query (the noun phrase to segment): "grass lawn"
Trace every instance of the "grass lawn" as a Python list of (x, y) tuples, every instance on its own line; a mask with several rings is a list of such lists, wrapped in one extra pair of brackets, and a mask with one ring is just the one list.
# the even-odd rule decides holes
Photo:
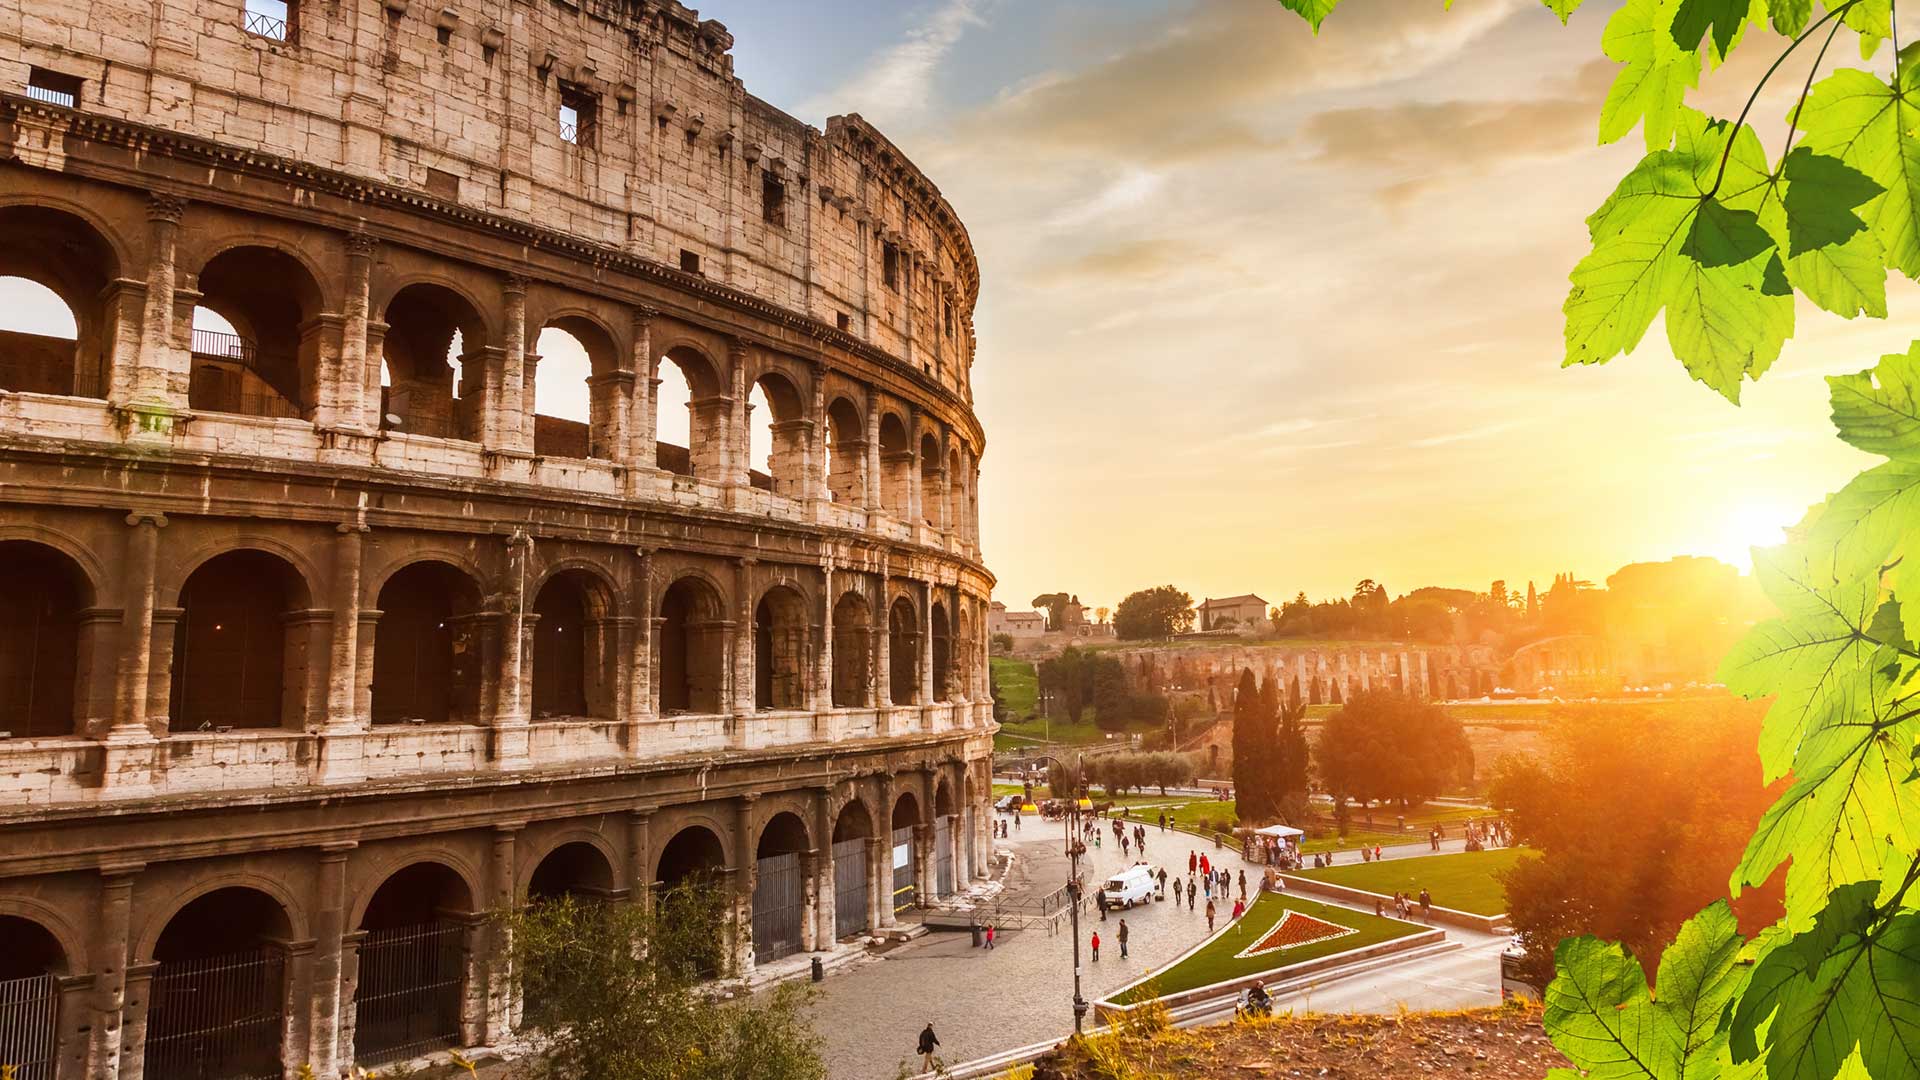
[(1354, 863), (1300, 872), (1300, 876), (1390, 896), (1395, 890), (1414, 895), (1423, 887), (1431, 892), (1434, 905), (1482, 915), (1497, 915), (1506, 912), (1505, 889), (1496, 876), (1532, 851), (1522, 848), (1504, 848), (1487, 851), (1458, 853), (1367, 863)]
[[(1216, 823), (1224, 820), (1231, 827), (1237, 820), (1236, 802), (1202, 798), (1168, 809), (1169, 822), (1172, 827), (1211, 832), (1211, 825), (1206, 823)], [(1157, 808), (1151, 815), (1156, 822), (1159, 811)]]
[[(1257, 899), (1250, 910), (1232, 927), (1197, 952), (1156, 974), (1158, 992), (1163, 996), (1417, 933), (1426, 927), (1328, 905), (1284, 893), (1266, 893)], [(1235, 955), (1271, 931), (1287, 909), (1352, 929), (1355, 933), (1242, 959)], [(1141, 999), (1146, 986), (1138, 985), (1111, 998), (1127, 1005)]]
[(1035, 709), (1037, 701), (1037, 674), (1035, 664), (1003, 657), (991, 657), (990, 670), (1009, 715), (1016, 718), (1023, 718)]

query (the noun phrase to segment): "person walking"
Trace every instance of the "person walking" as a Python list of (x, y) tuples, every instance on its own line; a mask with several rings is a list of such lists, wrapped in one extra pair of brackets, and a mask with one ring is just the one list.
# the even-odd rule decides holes
[(1128, 958), (1128, 951), (1129, 929), (1123, 917), (1119, 923), (1117, 934), (1122, 959)]
[(1247, 878), (1243, 867), (1238, 873), (1238, 891), (1241, 899), (1245, 900), (1247, 896)]
[(1101, 921), (1106, 921), (1109, 904), (1103, 888), (1097, 891), (1096, 901), (1099, 912)]
[(1100, 938), (1096, 929), (1092, 934), (1090, 942), (1091, 948), (1091, 957), (1093, 963), (1099, 961)]
[(1212, 867), (1208, 855), (1202, 853), (1199, 860), (1201, 873), (1209, 876), (1212, 872)]
[(1190, 880), (1187, 892), (1188, 904), (1190, 912), (1195, 909), (1197, 899), (1198, 891)]
[(1160, 831), (1165, 832), (1167, 828), (1167, 816), (1163, 810), (1158, 816), (1158, 822)]
[(1182, 880), (1175, 876), (1172, 883), (1176, 908), (1181, 904), (1183, 895), (1182, 884)]
[(922, 1072), (931, 1072), (934, 1068), (934, 1049), (941, 1044), (934, 1031), (932, 1022), (928, 1022), (920, 1034), (917, 1046), (922, 1059)]
[(1423, 921), (1431, 922), (1432, 899), (1429, 891), (1423, 887), (1420, 891), (1419, 896), (1419, 900), (1422, 911), (1422, 915)]
[(985, 928), (985, 947), (988, 951), (992, 951), (995, 947), (995, 927), (990, 924)]
[(1206, 916), (1210, 933), (1214, 930), (1216, 915), (1216, 906), (1210, 897), (1206, 909)]
[(1190, 849), (1189, 856), (1189, 874), (1191, 875), (1197, 872), (1198, 863), (1196, 854), (1194, 850)]
[(1244, 914), (1246, 907), (1244, 899), (1237, 899), (1235, 902), (1231, 912), (1230, 920), (1237, 920)]

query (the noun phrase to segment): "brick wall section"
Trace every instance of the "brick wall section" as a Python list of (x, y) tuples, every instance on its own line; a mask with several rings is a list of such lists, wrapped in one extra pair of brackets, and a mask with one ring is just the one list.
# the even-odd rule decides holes
[(0, 330), (0, 389), (34, 393), (65, 394), (74, 392), (75, 340)]

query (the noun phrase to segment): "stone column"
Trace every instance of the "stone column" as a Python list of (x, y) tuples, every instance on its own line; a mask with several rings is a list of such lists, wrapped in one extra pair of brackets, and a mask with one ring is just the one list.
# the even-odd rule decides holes
[(735, 565), (736, 615), (731, 646), (731, 709), (740, 719), (738, 723), (742, 733), (749, 722), (746, 718), (756, 710), (755, 641), (755, 598), (753, 594), (752, 572), (758, 561), (751, 559), (738, 559)]
[[(497, 1045), (511, 1033), (511, 1019), (517, 1008), (512, 973), (512, 937), (505, 924), (490, 923), (486, 943), (487, 955), (484, 967), (487, 983), (483, 1024), (484, 1040), (487, 1045)], [(517, 878), (516, 857), (517, 833), (524, 828), (524, 821), (494, 824), (487, 874), (486, 909), (475, 914), (483, 918), (489, 912), (507, 911), (515, 903)]]
[(372, 678), (375, 662), (377, 629), (382, 610), (362, 608), (358, 614), (357, 652), (355, 660), (356, 684), (353, 706), (353, 717), (356, 727), (364, 729), (372, 723)]
[(351, 1046), (342, 1047), (340, 1037), (343, 975), (342, 954), (348, 898), (346, 892), (346, 863), (357, 844), (351, 841), (325, 845), (320, 849), (316, 914), (314, 918), (314, 948), (308, 1061), (318, 1077), (336, 1076), (343, 1061), (351, 1061)]
[[(919, 665), (919, 685), (918, 702), (922, 704), (932, 704), (941, 699), (940, 688), (936, 686), (933, 659), (932, 609), (934, 600), (933, 588), (930, 582), (919, 582), (921, 615), (920, 640), (917, 650)], [(951, 636), (949, 636), (949, 667), (951, 667)]]
[(86, 1074), (90, 1078), (112, 1078), (120, 1075), (123, 1015), (127, 991), (127, 968), (131, 960), (130, 923), (132, 893), (137, 875), (145, 868), (143, 863), (102, 866), (100, 892), (88, 959), (94, 976), (93, 1018), (88, 1049), (89, 1063)]
[[(113, 722), (106, 735), (107, 748), (102, 779), (102, 785), (135, 791), (151, 785), (154, 734), (147, 725), (152, 688), (159, 532), (168, 522), (163, 514), (135, 510), (124, 518), (130, 528), (124, 558), (124, 595), (120, 671)], [(166, 642), (171, 657), (171, 639)]]
[(488, 719), (493, 729), (493, 758), (511, 767), (524, 767), (528, 762), (528, 731), (527, 685), (529, 681), (528, 638), (532, 624), (526, 610), (527, 602), (526, 591), (533, 541), (527, 533), (517, 532), (507, 540), (507, 571), (502, 595), (500, 688), (494, 714)]
[(530, 426), (526, 418), (531, 399), (531, 385), (527, 382), (525, 362), (527, 353), (525, 303), (528, 278), (510, 273), (502, 282), (502, 368), (498, 382), (498, 394), (484, 406), (483, 444), (490, 450), (531, 452)]
[(873, 659), (871, 674), (872, 683), (869, 698), (875, 708), (884, 710), (893, 704), (891, 696), (891, 609), (888, 593), (889, 578), (883, 557), (882, 568), (877, 580), (874, 628), (875, 637), (870, 652)]
[(591, 405), (588, 457), (605, 459), (619, 467), (628, 464), (633, 442), (630, 432), (630, 414), (636, 376), (630, 371), (614, 371), (591, 376), (588, 380)]
[(818, 951), (818, 914), (822, 888), (817, 875), (820, 853), (818, 849), (809, 849), (800, 853), (799, 859), (803, 896), (803, 906), (800, 933), (800, 947), (803, 952)]
[(658, 625), (655, 615), (652, 578), (653, 557), (647, 548), (635, 548), (638, 564), (634, 579), (633, 596), (634, 633), (630, 637), (629, 667), (632, 702), (628, 715), (630, 737), (629, 752), (637, 756), (643, 752), (639, 723), (657, 718), (659, 711), (654, 673), (654, 643), (657, 639)]
[(175, 347), (177, 266), (176, 258), (179, 223), (187, 207), (186, 200), (169, 194), (153, 193), (147, 204), (149, 257), (139, 347), (134, 368), (125, 387), (116, 387), (115, 402), (132, 410), (138, 420), (135, 434), (146, 432), (164, 434), (167, 429), (155, 417), (186, 410), (188, 372), (181, 370)]
[(142, 1080), (146, 1077), (144, 1056), (153, 977), (160, 965), (154, 962), (128, 964), (125, 970), (125, 982), (120, 1015), (118, 1075), (133, 1080)]
[(831, 424), (827, 414), (825, 376), (825, 366), (816, 360), (809, 366), (812, 382), (812, 401), (810, 413), (814, 426), (810, 433), (809, 468), (805, 475), (805, 490), (801, 493), (804, 498), (829, 502), (833, 499), (829, 483)]
[[(934, 828), (930, 823), (915, 824), (913, 830), (911, 863), (913, 868), (913, 878), (916, 883), (915, 908), (924, 908), (930, 907), (929, 896), (937, 890), (936, 876), (933, 871), (934, 849)], [(931, 814), (931, 804), (922, 814)]]
[(184, 609), (176, 607), (155, 607), (152, 616), (152, 636), (147, 688), (145, 727), (155, 739), (165, 738), (170, 732), (171, 722), (173, 658), (178, 626), (185, 613)]
[(837, 889), (834, 850), (833, 789), (832, 785), (822, 785), (815, 794), (815, 856), (813, 869), (817, 882), (814, 916), (815, 922), (813, 950), (830, 952), (836, 945), (837, 913)]
[(654, 893), (653, 884), (650, 821), (655, 809), (649, 806), (631, 810), (628, 816), (627, 879), (630, 899), (650, 913)]
[(877, 862), (878, 926), (888, 927), (897, 925), (894, 906), (893, 846), (892, 813), (897, 796), (896, 779), (890, 774), (883, 777), (880, 786), (881, 797), (876, 830), (879, 835), (880, 857)]
[(751, 976), (754, 969), (754, 947), (752, 933), (752, 901), (756, 880), (756, 826), (755, 805), (759, 795), (750, 792), (739, 796), (736, 803), (736, 824), (734, 885), (735, 889), (732, 910), (732, 946), (735, 977), (744, 980)]
[(909, 407), (908, 428), (908, 504), (904, 512), (908, 523), (916, 532), (926, 519), (924, 504), (926, 494), (923, 489), (923, 464), (921, 459), (920, 414), (918, 407)]
[(723, 481), (743, 488), (750, 486), (751, 461), (749, 423), (751, 387), (747, 379), (749, 352), (747, 343), (743, 338), (728, 338), (729, 382), (731, 399), (725, 446)]
[(360, 729), (357, 719), (359, 636), (361, 616), (360, 594), (362, 583), (363, 539), (368, 530), (366, 525), (357, 521), (337, 525), (333, 554), (332, 627), (327, 686), (326, 713), (322, 734), (330, 736), (349, 734)]
[(938, 510), (934, 523), (938, 530), (949, 533), (955, 531), (953, 479), (951, 474), (947, 432), (943, 431), (940, 443)]
[(816, 713), (828, 712), (833, 708), (834, 640), (835, 631), (834, 616), (834, 564), (829, 558), (822, 566), (822, 597), (818, 636), (819, 644), (815, 654), (815, 675), (810, 707)]
[(76, 723), (72, 733), (86, 738), (104, 738), (113, 723), (116, 705), (116, 685), (118, 662), (117, 640), (124, 623), (124, 612), (117, 608), (87, 608), (78, 613), (76, 661)]
[(632, 442), (626, 461), (637, 470), (651, 470), (657, 468), (657, 391), (660, 381), (655, 375), (658, 358), (652, 354), (652, 325), (659, 312), (652, 307), (641, 305), (633, 308), (631, 313), (632, 343), (630, 357), (634, 377), (633, 396), (629, 409), (629, 427)]
[(381, 406), (381, 364), (378, 350), (370, 348), (369, 333), (371, 317), (369, 296), (372, 256), (378, 242), (365, 232), (353, 232), (344, 237), (347, 260), (346, 289), (342, 305), (343, 323), (339, 356), (341, 403), (339, 426), (377, 432), (382, 427)]
[(884, 478), (881, 465), (880, 434), (880, 404), (878, 392), (870, 388), (867, 397), (866, 428), (866, 456), (863, 468), (864, 476), (863, 507), (871, 514), (881, 514), (885, 513), (884, 492)]

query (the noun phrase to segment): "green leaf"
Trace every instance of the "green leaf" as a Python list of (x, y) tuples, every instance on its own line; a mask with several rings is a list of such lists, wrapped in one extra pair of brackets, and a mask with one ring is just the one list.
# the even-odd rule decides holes
[(1791, 151), (1776, 174), (1764, 171), (1764, 160), (1730, 159), (1720, 196), (1730, 208), (1755, 211), (1761, 226), (1786, 255), (1786, 276), (1791, 285), (1823, 308), (1850, 319), (1863, 311), (1878, 317), (1886, 316), (1884, 250), (1855, 209), (1883, 192), (1879, 184), (1835, 158), (1814, 154), (1803, 146)]
[(1866, 1072), (1877, 1080), (1908, 1080), (1920, 1074), (1920, 913), (1907, 913), (1891, 919), (1875, 929), (1846, 933), (1824, 951), (1823, 962), (1805, 978), (1791, 981), (1779, 997), (1778, 1009), (1769, 1031), (1768, 1075), (1774, 1080), (1833, 1080), (1857, 1049)]
[(1641, 123), (1648, 151), (1666, 148), (1675, 130), (1686, 91), (1698, 85), (1701, 61), (1697, 51), (1677, 45), (1671, 29), (1683, 0), (1630, 0), (1610, 18), (1601, 39), (1604, 53), (1623, 66), (1612, 85), (1602, 109), (1599, 134), (1602, 144), (1615, 141)]
[(1772, 239), (1752, 212), (1728, 209), (1713, 199), (1705, 199), (1693, 219), (1669, 300), (1666, 323), (1672, 350), (1693, 375), (1737, 404), (1742, 377), (1758, 378), (1775, 360), (1794, 328), (1792, 292)]
[(1913, 94), (1920, 86), (1920, 73), (1909, 71), (1901, 75), (1899, 89), (1863, 70), (1843, 69), (1814, 85), (1798, 117), (1806, 133), (1800, 146), (1816, 154), (1835, 158), (1879, 185), (1884, 192), (1860, 205), (1860, 215), (1885, 250), (1888, 265), (1913, 278), (1920, 278), (1920, 140), (1906, 136), (1920, 125), (1920, 98)]
[(1770, 25), (1777, 33), (1787, 37), (1794, 37), (1800, 34), (1810, 19), (1811, 11), (1811, 0), (1769, 0), (1768, 7)]
[(1565, 940), (1556, 952), (1556, 978), (1547, 988), (1543, 1021), (1558, 1048), (1592, 1080), (1707, 1080), (1717, 1074), (1727, 1036), (1720, 1018), (1745, 984), (1748, 969), (1737, 962), (1742, 946), (1731, 910), (1722, 900), (1685, 923), (1659, 964), (1657, 994), (1650, 996), (1640, 965), (1619, 946), (1588, 937)]
[(1697, 51), (1704, 37), (1710, 29), (1716, 53), (1721, 59), (1726, 56), (1748, 15), (1751, 0), (1681, 0), (1670, 27), (1670, 34), (1675, 44), (1682, 50)]
[(1570, 16), (1581, 5), (1581, 0), (1543, 0), (1544, 6), (1558, 17), (1563, 25), (1567, 23)]
[(1887, 354), (1872, 371), (1829, 377), (1833, 420), (1842, 440), (1862, 450), (1904, 462), (1920, 462), (1920, 341), (1914, 342), (1906, 354)]
[(1316, 35), (1325, 19), (1336, 7), (1340, 0), (1280, 0), (1283, 6), (1299, 15), (1307, 21)]
[(1877, 50), (1879, 43), (1890, 35), (1892, 20), (1892, 0), (1860, 0), (1842, 16), (1842, 22), (1859, 34), (1862, 59), (1870, 59)]

